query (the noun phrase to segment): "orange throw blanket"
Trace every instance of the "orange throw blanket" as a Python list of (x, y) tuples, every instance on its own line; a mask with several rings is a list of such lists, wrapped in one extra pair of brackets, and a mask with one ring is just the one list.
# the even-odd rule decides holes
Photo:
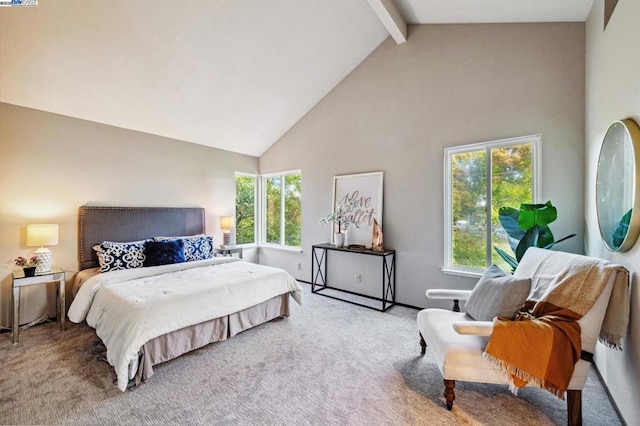
[(574, 369), (574, 365), (579, 359), (581, 350), (580, 327), (576, 321), (582, 316), (570, 310), (558, 307), (548, 302), (529, 301), (524, 307), (531, 312), (522, 312), (513, 321), (505, 318), (496, 318), (491, 338), (485, 350), (484, 356), (510, 375), (514, 388), (521, 388), (531, 382), (563, 399)]
[[(561, 254), (547, 258), (541, 262), (531, 295), (514, 321), (504, 318), (495, 318), (493, 331), (483, 356), (510, 376), (513, 392), (531, 382), (563, 399), (573, 373), (575, 364), (579, 360), (581, 349), (580, 326), (577, 322), (594, 304), (609, 280), (611, 274), (624, 269), (618, 266), (596, 259), (584, 257), (566, 259)], [(622, 273), (619, 279), (623, 285), (628, 275)], [(626, 321), (617, 321), (617, 323), (626, 325)], [(549, 275), (547, 271), (556, 271)]]

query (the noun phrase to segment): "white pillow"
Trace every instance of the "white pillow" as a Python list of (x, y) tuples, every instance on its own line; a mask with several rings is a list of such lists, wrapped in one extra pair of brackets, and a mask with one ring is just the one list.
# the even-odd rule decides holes
[(485, 272), (472, 291), (466, 303), (465, 308), (466, 313), (474, 319), (478, 321), (492, 321), (494, 317), (500, 316), (512, 319), (518, 312), (526, 300), (530, 291), (531, 283), (531, 278), (517, 278), (504, 272), (497, 265), (491, 265)]

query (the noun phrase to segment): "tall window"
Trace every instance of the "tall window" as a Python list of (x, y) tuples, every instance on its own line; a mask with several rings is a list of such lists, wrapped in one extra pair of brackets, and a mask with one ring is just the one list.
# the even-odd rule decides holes
[(236, 244), (256, 244), (256, 231), (257, 225), (256, 221), (257, 213), (257, 176), (255, 175), (236, 173), (235, 177), (236, 195), (235, 221), (236, 225)]
[(264, 210), (263, 214), (264, 230), (264, 240), (265, 244), (292, 247), (301, 247), (301, 186), (302, 178), (300, 170), (266, 175), (262, 176)]
[(509, 206), (518, 209), (521, 203), (530, 203), (537, 199), (538, 163), (537, 159), (541, 137), (537, 135), (445, 149), (445, 270), (463, 273), (478, 273), (491, 264), (496, 264), (507, 271), (509, 267), (495, 251), (494, 246), (499, 247), (510, 253), (511, 249), (508, 243), (508, 236), (500, 224), (498, 217), (499, 207)]

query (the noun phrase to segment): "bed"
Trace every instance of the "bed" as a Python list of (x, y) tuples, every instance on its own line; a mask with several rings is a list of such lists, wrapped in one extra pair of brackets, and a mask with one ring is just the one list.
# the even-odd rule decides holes
[[(153, 366), (214, 342), (222, 341), (252, 327), (289, 314), (289, 296), (302, 305), (302, 290), (296, 280), (284, 270), (246, 262), (236, 258), (208, 256), (194, 255), (193, 242), (212, 241), (205, 234), (204, 208), (154, 208), (83, 206), (79, 210), (79, 257), (80, 269), (73, 287), (74, 299), (69, 310), (69, 319), (74, 322), (86, 321), (94, 329), (106, 348), (106, 358), (116, 372), (118, 389), (124, 390), (147, 381), (153, 374)], [(134, 256), (126, 257), (127, 266), (104, 270), (107, 259), (114, 263), (102, 248), (111, 246), (103, 242), (140, 243), (149, 250), (162, 242), (188, 255), (175, 263), (168, 261), (152, 266), (141, 266)], [(203, 244), (209, 251), (214, 247)], [(98, 251), (91, 248), (98, 245)]]

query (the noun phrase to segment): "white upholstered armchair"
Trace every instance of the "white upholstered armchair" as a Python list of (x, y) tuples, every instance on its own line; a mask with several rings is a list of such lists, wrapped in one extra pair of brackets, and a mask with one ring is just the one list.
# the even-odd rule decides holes
[[(421, 339), (422, 353), (429, 349), (444, 379), (446, 407), (451, 410), (453, 406), (455, 381), (507, 384), (514, 386), (513, 378), (506, 372), (502, 370), (484, 354), (488, 343), (494, 332), (494, 316), (514, 316), (513, 305), (518, 310), (524, 300), (544, 300), (555, 286), (575, 281), (578, 287), (570, 293), (575, 296), (573, 300), (565, 303), (572, 307), (581, 301), (599, 279), (601, 288), (577, 321), (579, 338), (577, 348), (579, 358), (575, 364), (566, 389), (568, 417), (568, 424), (577, 425), (582, 423), (581, 396), (596, 343), (599, 337), (611, 346), (619, 346), (620, 339), (625, 333), (628, 315), (628, 272), (623, 268), (603, 260), (572, 254), (534, 248), (528, 250), (512, 276), (488, 270), (473, 290), (427, 290), (427, 297), (434, 299), (450, 299), (454, 301), (453, 311), (431, 308), (418, 312), (417, 321)], [(459, 300), (467, 301), (465, 308), (472, 308), (472, 314), (459, 311)], [(560, 357), (571, 357), (572, 353), (556, 353)], [(555, 390), (555, 394), (562, 398), (565, 390)], [(617, 305), (608, 309), (610, 297)], [(499, 299), (495, 304), (488, 299)], [(603, 329), (605, 314), (607, 321)]]

